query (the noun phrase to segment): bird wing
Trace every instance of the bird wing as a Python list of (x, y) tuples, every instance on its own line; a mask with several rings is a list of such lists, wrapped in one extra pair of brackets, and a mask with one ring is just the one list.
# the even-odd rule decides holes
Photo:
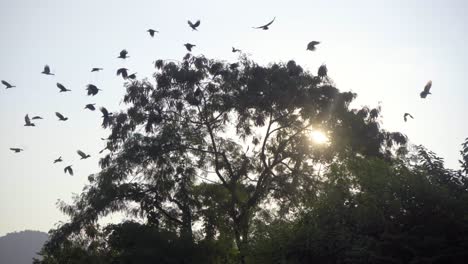
[(275, 20), (276, 17), (274, 17), (273, 20), (268, 23), (264, 25), (259, 27), (254, 27), (258, 29), (262, 28), (267, 27), (272, 24)]
[(120, 54), (121, 57), (126, 57), (126, 56), (128, 53), (125, 49), (121, 51)]
[(45, 65), (44, 68), (44, 72), (50, 72), (50, 67), (47, 65)]
[(81, 156), (82, 158), (86, 157), (86, 154), (80, 150), (77, 150), (77, 154)]
[(66, 91), (67, 90), (62, 84), (58, 83), (57, 82), (57, 87), (62, 91)]
[(103, 114), (104, 116), (108, 116), (109, 115), (108, 111), (105, 107), (101, 107), (100, 110)]
[(58, 118), (60, 119), (64, 119), (64, 117), (61, 113), (57, 112), (55, 113)]
[(193, 25), (194, 27), (198, 27), (200, 24), (200, 20), (196, 20), (198, 21), (194, 24)]
[(321, 42), (316, 41), (311, 41), (310, 44), (315, 45), (321, 44), (319, 43)]
[(40, 116), (35, 116), (32, 118), (33, 120), (38, 119), (44, 119)]
[(25, 118), (25, 123), (28, 124), (32, 123), (30, 121), (30, 119), (27, 113), (25, 117), (24, 120)]
[(14, 151), (18, 151), (20, 149), (16, 148), (10, 148), (10, 150)]
[(2, 80), (1, 83), (8, 87), (12, 85), (10, 84), (6, 81)]
[(429, 81), (428, 82), (424, 88), (424, 92), (428, 93), (430, 90), (432, 85), (432, 81), (431, 80)]

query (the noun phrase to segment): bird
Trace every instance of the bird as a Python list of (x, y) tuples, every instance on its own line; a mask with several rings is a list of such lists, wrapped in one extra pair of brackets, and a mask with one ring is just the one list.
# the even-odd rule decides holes
[(88, 84), (86, 90), (88, 91), (87, 93), (88, 97), (90, 95), (94, 96), (102, 89), (98, 89), (95, 85), (91, 84)]
[(232, 47), (232, 51), (233, 53), (237, 52), (241, 52), (241, 50), (239, 49), (234, 48), (236, 47)]
[(55, 113), (56, 115), (59, 119), (59, 121), (64, 121), (68, 120), (68, 118), (63, 116), (61, 113), (57, 112)]
[(68, 173), (67, 172), (72, 176), (73, 176), (73, 171), (71, 167), (73, 166), (71, 165), (68, 166), (64, 168), (64, 173)]
[(192, 30), (196, 30), (197, 32), (197, 27), (200, 26), (200, 20), (197, 20), (197, 22), (193, 23), (189, 20), (187, 22), (192, 29)]
[(326, 77), (328, 72), (328, 70), (325, 64), (323, 64), (319, 67), (318, 72), (318, 76), (321, 77)]
[(44, 119), (40, 116), (35, 116), (31, 118), (33, 120)]
[(95, 106), (94, 105), (96, 104), (87, 104), (84, 109), (88, 109), (92, 111), (95, 111)]
[(126, 68), (121, 68), (117, 70), (117, 76), (120, 75), (124, 78), (122, 79), (126, 79), (128, 76), (128, 69)]
[(321, 43), (318, 41), (312, 41), (308, 43), (307, 48), (306, 50), (315, 51), (316, 49), (316, 47), (315, 46)]
[(185, 46), (187, 50), (191, 52), (193, 47), (197, 46), (196, 45), (188, 43), (184, 44), (184, 46)]
[(411, 119), (415, 119), (414, 118), (411, 114), (407, 113), (404, 113), (404, 121), (407, 122), (407, 119), (408, 115)]
[(152, 29), (148, 29), (147, 32), (151, 35), (149, 36), (154, 37), (155, 33), (159, 33), (159, 31)]
[(127, 50), (123, 49), (120, 53), (118, 57), (117, 58), (125, 59), (130, 57), (126, 55), (129, 53), (128, 52)]
[(128, 78), (133, 80), (136, 79), (136, 73), (135, 73), (128, 75)]
[(55, 74), (51, 73), (50, 68), (48, 65), (45, 65), (43, 71), (40, 73), (47, 75), (53, 75)]
[(103, 121), (102, 125), (105, 129), (108, 125), (109, 127), (110, 121), (110, 115), (112, 115), (112, 114), (108, 112), (108, 111), (105, 107), (101, 107), (100, 110), (102, 112), (103, 116), (102, 115)]
[(5, 89), (13, 88), (17, 86), (12, 85), (6, 81), (4, 80), (2, 80), (1, 82), (4, 86), (5, 84)]
[(259, 29), (268, 30), (270, 25), (274, 22), (276, 17), (274, 17), (273, 20), (266, 24), (262, 26), (258, 27), (254, 27), (252, 28)]
[(430, 91), (432, 85), (432, 81), (430, 81), (432, 80), (428, 81), (424, 88), (424, 90), (420, 93), (420, 97), (422, 98), (426, 98), (427, 95), (431, 94)]
[(56, 86), (61, 90), (58, 92), (67, 92), (72, 90), (66, 88), (65, 86), (60, 83), (57, 82)]
[(103, 68), (92, 68), (91, 72), (98, 72), (103, 70)]
[(20, 153), (21, 151), (25, 151), (23, 149), (19, 148), (11, 148), (9, 149), (16, 153)]
[(88, 154), (86, 154), (82, 151), (81, 150), (77, 150), (77, 154), (82, 157), (80, 158), (82, 159), (86, 159), (90, 157), (92, 157)]
[(25, 117), (24, 116), (25, 124), (24, 126), (35, 126), (35, 124), (31, 122), (30, 118), (29, 117), (27, 113)]
[(63, 161), (61, 155), (59, 158), (55, 159), (53, 163), (56, 164), (54, 163), (62, 162)]
[(106, 149), (107, 151), (108, 147), (106, 147), (98, 152), (100, 153), (98, 154), (102, 154)]

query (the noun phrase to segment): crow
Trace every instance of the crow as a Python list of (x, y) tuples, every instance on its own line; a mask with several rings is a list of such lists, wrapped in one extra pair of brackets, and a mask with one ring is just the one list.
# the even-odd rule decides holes
[(124, 78), (122, 79), (126, 79), (128, 76), (128, 69), (126, 68), (121, 68), (117, 70), (117, 76), (120, 75)]
[(94, 96), (99, 92), (97, 91), (102, 91), (95, 86), (96, 85), (90, 84), (89, 84), (86, 89), (88, 91), (87, 94), (89, 97), (90, 95)]
[(325, 64), (323, 64), (319, 67), (318, 72), (318, 76), (322, 78), (322, 77), (326, 77), (328, 72), (328, 70)]
[(72, 176), (73, 176), (73, 171), (71, 167), (73, 166), (71, 165), (68, 166), (64, 168), (64, 173), (68, 173), (67, 172)]
[(54, 163), (62, 162), (63, 161), (61, 155), (59, 158), (55, 159), (53, 163), (56, 164)]
[(233, 53), (237, 52), (241, 52), (241, 50), (239, 49), (234, 48), (236, 47), (232, 47), (232, 51)]
[(274, 17), (272, 21), (271, 21), (265, 25), (258, 27), (254, 27), (252, 28), (259, 29), (268, 30), (270, 25), (274, 22), (276, 17)]
[(67, 92), (72, 90), (69, 89), (65, 89), (67, 88), (63, 85), (59, 83), (56, 84), (56, 86), (61, 90), (58, 92)]
[(19, 148), (11, 148), (9, 149), (16, 153), (20, 153), (21, 151), (25, 151), (23, 149)]
[(193, 23), (189, 20), (187, 22), (192, 29), (192, 30), (196, 30), (197, 32), (197, 27), (200, 26), (200, 20), (197, 20), (197, 22)]
[(308, 43), (307, 48), (306, 50), (315, 51), (316, 49), (316, 47), (315, 46), (321, 43), (317, 41), (312, 41)]
[(193, 47), (197, 46), (196, 45), (188, 43), (184, 44), (184, 45), (189, 52), (191, 52)]
[(430, 80), (425, 86), (423, 91), (420, 93), (420, 97), (422, 98), (426, 98), (427, 95), (431, 94), (430, 91), (432, 85), (432, 81)]
[(61, 113), (57, 112), (55, 113), (56, 115), (59, 119), (59, 121), (64, 121), (68, 120), (68, 118), (63, 116)]
[(103, 116), (102, 115), (103, 120), (102, 127), (106, 128), (107, 127), (110, 125), (110, 115), (112, 115), (112, 113), (109, 113), (107, 109), (105, 107), (101, 107), (100, 110), (102, 112)]
[(92, 68), (91, 72), (98, 72), (103, 70), (103, 68)]
[(44, 119), (40, 116), (35, 116), (31, 118), (33, 120)]
[(88, 109), (92, 111), (96, 110), (95, 109), (95, 106), (94, 105), (96, 104), (87, 104), (84, 109)]
[(134, 74), (128, 75), (128, 78), (134, 80), (136, 79), (136, 73), (132, 73)]
[(24, 116), (25, 121), (25, 125), (23, 126), (35, 126), (35, 124), (31, 122), (29, 117), (27, 113), (25, 117)]
[(130, 57), (126, 55), (128, 54), (127, 50), (123, 49), (120, 53), (118, 57), (117, 58), (125, 59)]
[(155, 33), (159, 33), (159, 31), (152, 29), (148, 29), (147, 32), (151, 35), (149, 36), (154, 37)]
[(404, 121), (407, 122), (407, 118), (408, 116), (412, 119), (414, 119), (412, 115), (408, 113), (404, 113)]
[(81, 150), (77, 150), (77, 154), (82, 157), (80, 158), (82, 159), (86, 159), (90, 157), (92, 157), (88, 154), (86, 154), (82, 151)]
[(13, 85), (12, 85), (6, 81), (4, 80), (2, 80), (1, 83), (6, 86), (4, 87), (7, 89), (17, 87)]
[(44, 69), (41, 73), (47, 75), (53, 75), (55, 74), (51, 73), (50, 68), (47, 64), (46, 66), (45, 64)]

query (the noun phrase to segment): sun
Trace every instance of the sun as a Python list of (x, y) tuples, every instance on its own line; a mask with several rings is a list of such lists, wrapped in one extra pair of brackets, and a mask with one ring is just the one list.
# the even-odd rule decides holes
[(325, 134), (325, 133), (319, 130), (313, 130), (310, 134), (311, 140), (316, 144), (323, 144), (328, 143), (329, 139), (328, 138)]

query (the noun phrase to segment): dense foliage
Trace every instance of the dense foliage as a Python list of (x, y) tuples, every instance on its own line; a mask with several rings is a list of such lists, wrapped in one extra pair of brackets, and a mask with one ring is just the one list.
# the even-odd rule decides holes
[[(379, 108), (350, 109), (349, 105), (356, 95), (349, 92), (340, 92), (323, 72), (317, 76), (305, 71), (293, 61), (261, 66), (244, 57), (234, 64), (186, 54), (182, 62), (156, 61), (155, 85), (146, 79), (127, 83), (126, 109), (112, 115), (105, 125), (110, 131), (107, 147), (110, 153), (100, 160), (102, 171), (89, 177), (89, 184), (71, 205), (60, 203), (60, 207), (71, 219), (50, 232), (51, 238), (42, 250), (44, 259), (38, 263), (363, 263), (459, 263), (467, 257), (468, 206), (467, 175), (468, 151), (466, 142), (462, 151), (462, 172), (445, 169), (442, 160), (421, 146), (409, 150), (406, 137), (399, 133), (383, 131), (379, 126)], [(132, 221), (100, 227), (97, 222), (101, 217), (114, 212), (125, 212), (134, 216)], [(310, 136), (311, 131), (322, 131), (329, 138), (326, 144), (313, 143)]]

